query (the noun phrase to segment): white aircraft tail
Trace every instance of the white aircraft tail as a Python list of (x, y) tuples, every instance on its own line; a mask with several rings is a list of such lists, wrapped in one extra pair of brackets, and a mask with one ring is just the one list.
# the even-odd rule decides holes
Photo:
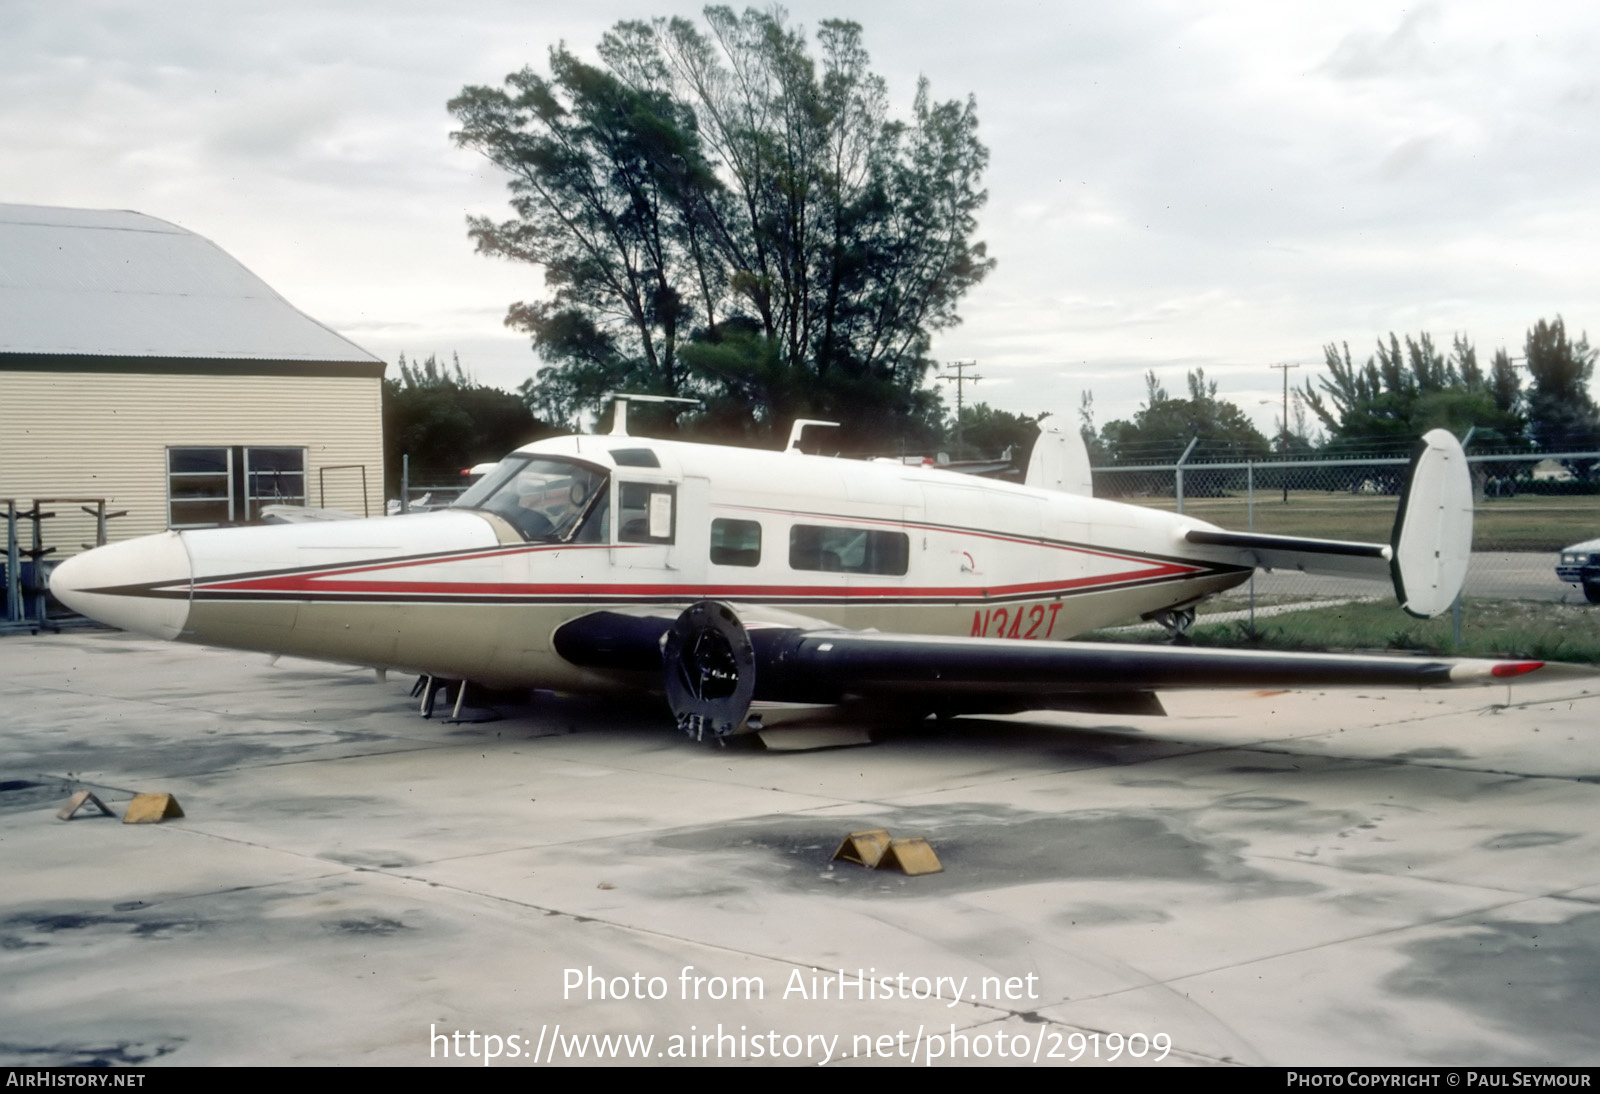
[(1452, 434), (1441, 428), (1426, 433), (1417, 446), (1392, 533), (1390, 569), (1396, 595), (1403, 609), (1419, 619), (1437, 616), (1449, 608), (1461, 591), (1471, 554), (1473, 527), (1473, 493), (1465, 452)]
[(1306, 537), (1234, 532), (1208, 528), (1185, 528), (1180, 535), (1188, 544), (1244, 553), (1240, 561), (1270, 570), (1286, 570), (1391, 581), (1402, 609), (1419, 618), (1431, 618), (1449, 609), (1462, 588), (1471, 552), (1473, 517), (1472, 488), (1465, 454), (1456, 439), (1443, 429), (1431, 431), (1418, 443), (1388, 544), (1315, 539)]
[(1034, 445), (1024, 480), (1025, 485), (1087, 497), (1093, 497), (1092, 476), (1087, 448), (1080, 433), (1075, 429), (1062, 429), (1040, 425), (1040, 435)]

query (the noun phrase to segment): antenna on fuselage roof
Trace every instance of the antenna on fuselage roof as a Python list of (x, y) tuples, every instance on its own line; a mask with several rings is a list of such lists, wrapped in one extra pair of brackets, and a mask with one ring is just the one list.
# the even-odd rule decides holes
[(680, 403), (689, 404), (699, 407), (703, 406), (702, 401), (697, 399), (661, 396), (656, 395), (609, 392), (602, 395), (602, 406), (615, 404), (612, 427), (610, 434), (614, 436), (627, 436), (627, 407), (629, 402), (670, 403)]
[(832, 427), (836, 428), (841, 425), (837, 422), (813, 419), (797, 419), (793, 422), (786, 447), (786, 452), (797, 453), (801, 452), (800, 443), (805, 428), (809, 426)]

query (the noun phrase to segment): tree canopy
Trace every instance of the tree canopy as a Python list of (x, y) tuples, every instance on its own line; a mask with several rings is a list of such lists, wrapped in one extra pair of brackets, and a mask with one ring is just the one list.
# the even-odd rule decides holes
[(1363, 366), (1354, 365), (1348, 344), (1324, 346), (1328, 375), (1304, 385), (1299, 393), (1329, 433), (1331, 449), (1389, 455), (1409, 453), (1417, 438), (1432, 428), (1444, 428), (1458, 434), (1476, 426), (1487, 445), (1516, 445), (1522, 436), (1523, 420), (1519, 413), (1520, 381), (1505, 350), (1496, 353), (1487, 376), (1478, 363), (1476, 349), (1464, 335), (1455, 335), (1449, 354), (1439, 351), (1429, 333), (1401, 340), (1391, 332), (1387, 343), (1381, 341)]
[(442, 366), (433, 354), (422, 361), (408, 362), (402, 353), (396, 363), (400, 378), (383, 382), (383, 408), (386, 482), (389, 494), (398, 492), (402, 455), (409, 455), (413, 482), (437, 486), (456, 481), (460, 471), (478, 463), (499, 459), (516, 448), (555, 432), (535, 419), (522, 399), (512, 394), (476, 383), (453, 356), (451, 367)]
[(1600, 412), (1588, 390), (1597, 353), (1584, 336), (1571, 340), (1560, 317), (1553, 321), (1539, 320), (1526, 334), (1523, 357), (1531, 383), (1525, 388), (1514, 360), (1503, 347), (1495, 352), (1485, 373), (1469, 338), (1456, 334), (1449, 354), (1440, 352), (1430, 335), (1397, 337), (1393, 332), (1360, 367), (1354, 363), (1348, 344), (1324, 347), (1328, 374), (1299, 392), (1330, 434), (1330, 451), (1402, 454), (1428, 429), (1443, 427), (1459, 435), (1474, 429), (1474, 448), (1588, 450), (1600, 447)]
[(1198, 439), (1191, 458), (1196, 461), (1234, 461), (1266, 458), (1272, 447), (1238, 406), (1218, 397), (1218, 383), (1206, 379), (1203, 368), (1187, 373), (1188, 398), (1173, 398), (1152, 372), (1146, 375), (1147, 401), (1131, 421), (1114, 420), (1101, 429), (1100, 439), (1109, 458), (1120, 463), (1148, 461), (1172, 462), (1182, 456), (1191, 439)]
[(1529, 427), (1534, 443), (1546, 450), (1592, 450), (1600, 446), (1600, 411), (1589, 391), (1597, 351), (1589, 346), (1585, 333), (1574, 343), (1568, 337), (1560, 316), (1552, 323), (1541, 320), (1526, 333), (1524, 355), (1532, 383), (1527, 395)]
[(958, 322), (957, 303), (994, 265), (974, 235), (986, 161), (973, 100), (936, 102), (922, 80), (906, 121), (890, 117), (886, 82), (871, 71), (858, 23), (826, 20), (816, 29), (816, 52), (780, 12), (708, 7), (702, 29), (682, 18), (618, 23), (598, 44), (598, 66), (559, 46), (551, 49), (548, 76), (525, 67), (499, 87), (469, 86), (449, 104), (459, 145), (479, 151), (508, 173), (515, 219), (470, 218), (470, 234), (481, 252), (541, 265), (548, 296), (512, 305), (506, 322), (529, 333), (544, 367), (527, 393), (543, 416), (566, 421), (597, 408), (603, 392), (618, 389), (703, 398), (698, 425), (749, 439), (779, 433), (798, 415), (843, 421), (846, 437), (878, 444), (930, 428), (938, 403), (922, 387), (932, 333)]
[[(997, 458), (1010, 450), (1014, 464), (1025, 466), (1044, 419), (1050, 417), (1050, 411), (1031, 416), (1009, 412), (980, 402), (962, 408), (960, 414), (961, 438), (965, 456)], [(956, 435), (955, 422), (951, 421), (946, 430), (945, 443), (952, 456), (958, 453), (952, 446)]]

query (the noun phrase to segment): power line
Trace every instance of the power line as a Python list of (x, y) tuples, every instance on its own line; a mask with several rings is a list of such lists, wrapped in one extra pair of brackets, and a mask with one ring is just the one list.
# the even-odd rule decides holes
[(957, 416), (956, 420), (957, 444), (957, 459), (963, 458), (964, 442), (962, 411), (964, 404), (964, 384), (968, 382), (976, 383), (983, 377), (975, 375), (968, 376), (964, 374), (964, 369), (977, 367), (975, 361), (955, 361), (951, 365), (956, 371), (954, 375), (946, 373), (937, 375), (936, 380), (955, 381), (957, 388)]

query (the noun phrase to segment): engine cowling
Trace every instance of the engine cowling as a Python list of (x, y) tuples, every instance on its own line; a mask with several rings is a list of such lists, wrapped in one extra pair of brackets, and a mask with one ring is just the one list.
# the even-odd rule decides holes
[(725, 603), (701, 600), (683, 611), (665, 637), (662, 650), (665, 694), (679, 729), (699, 742), (709, 736), (717, 739), (743, 732), (755, 691), (757, 658), (748, 632), (735, 612)]

